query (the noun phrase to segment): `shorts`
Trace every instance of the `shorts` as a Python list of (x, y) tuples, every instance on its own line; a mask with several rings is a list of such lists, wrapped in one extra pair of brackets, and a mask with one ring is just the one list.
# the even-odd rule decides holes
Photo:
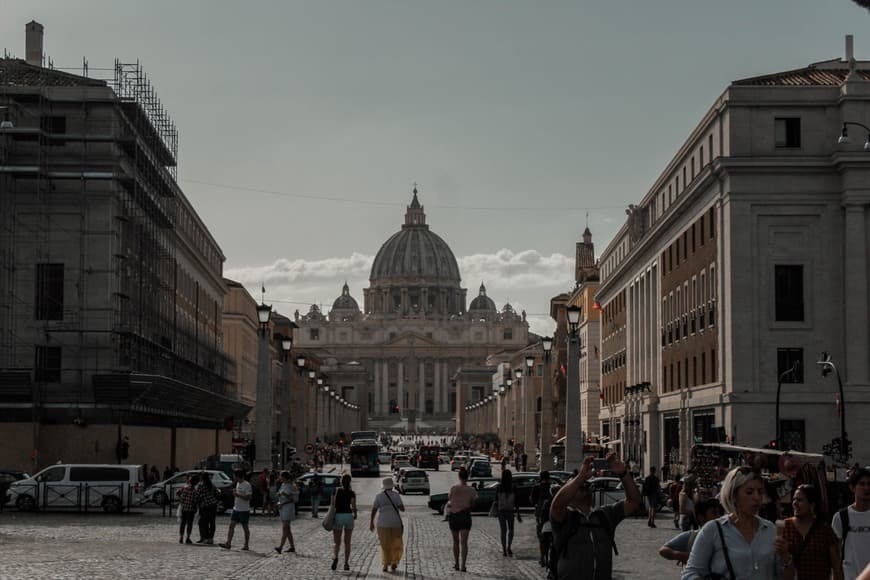
[(333, 530), (354, 530), (354, 519), (352, 513), (336, 513), (334, 519)]
[(282, 522), (289, 522), (295, 520), (295, 503), (283, 503), (279, 508), (279, 512), (280, 518)]
[(449, 517), (449, 527), (451, 531), (470, 530), (472, 526), (472, 517), (470, 512), (461, 512), (459, 513), (452, 513)]
[(249, 511), (240, 511), (233, 509), (231, 516), (231, 522), (235, 522), (239, 523), (243, 525), (247, 525), (249, 521), (250, 513)]

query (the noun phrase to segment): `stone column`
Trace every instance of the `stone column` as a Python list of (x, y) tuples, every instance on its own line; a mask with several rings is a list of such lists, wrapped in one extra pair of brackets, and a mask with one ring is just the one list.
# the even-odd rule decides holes
[(381, 376), (381, 385), (382, 393), (381, 397), (382, 401), (382, 405), (379, 412), (388, 416), (390, 412), (389, 405), (390, 397), (389, 399), (390, 387), (390, 364), (388, 359), (381, 362), (382, 371)]
[(422, 418), (425, 412), (426, 392), (425, 386), (426, 382), (425, 369), (425, 360), (420, 360), (418, 367), (419, 370), (418, 375), (416, 401), (415, 410), (416, 408), (418, 418)]
[(866, 219), (864, 202), (846, 202), (845, 207), (845, 311), (846, 376), (844, 377), (847, 384), (867, 385), (868, 381), (868, 337), (867, 333), (868, 321), (868, 289)]
[(433, 414), (437, 416), (441, 413), (441, 361), (435, 360), (433, 364)]
[[(375, 360), (373, 363), (374, 395), (374, 410), (373, 415), (377, 416), (381, 414), (382, 406), (382, 395), (380, 362)], [(366, 408), (367, 406), (367, 400), (366, 402)]]
[(400, 419), (402, 414), (407, 412), (404, 399), (404, 364), (401, 360), (396, 364), (397, 370), (397, 404), (400, 410)]

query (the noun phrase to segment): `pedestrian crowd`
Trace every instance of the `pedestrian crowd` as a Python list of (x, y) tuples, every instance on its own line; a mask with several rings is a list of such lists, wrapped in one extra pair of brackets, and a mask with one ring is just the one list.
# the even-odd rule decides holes
[[(833, 514), (824, 514), (821, 490), (812, 484), (800, 484), (791, 495), (792, 517), (782, 518), (760, 471), (749, 465), (729, 470), (718, 493), (701, 488), (691, 476), (669, 489), (674, 515), (673, 524), (681, 532), (661, 547), (658, 554), (681, 565), (680, 577), (684, 580), (707, 579), (870, 580), (870, 469), (853, 468), (848, 481), (855, 502)], [(594, 473), (592, 456), (587, 458), (566, 484), (554, 486), (546, 470), (531, 493), (540, 565), (548, 579), (559, 580), (582, 578), (604, 580), (612, 577), (614, 558), (618, 556), (616, 529), (625, 518), (646, 510), (649, 527), (654, 527), (661, 484), (653, 467), (639, 489), (632, 472), (613, 454), (607, 457), (610, 473), (620, 480), (626, 497), (611, 504), (597, 505), (589, 481)], [(404, 553), (404, 505), (392, 478), (386, 477), (371, 506), (369, 530), (378, 535), (383, 572), (396, 572)], [(195, 515), (199, 513), (199, 543), (214, 543), (216, 510), (221, 495), (204, 473), (191, 475), (186, 485), (178, 491), (179, 542), (190, 544)], [(344, 473), (330, 499), (323, 525), (333, 535), (332, 570), (351, 570), (352, 537), (358, 515), (357, 499), (350, 474)], [(453, 566), (455, 571), (467, 572), (473, 506), (478, 499), (478, 490), (469, 483), (469, 474), (465, 467), (459, 469), (457, 482), (450, 488), (445, 513), (452, 539)], [(263, 471), (255, 481), (281, 521), (280, 541), (274, 550), (279, 554), (296, 551), (291, 525), (301, 496), (294, 473)], [(489, 516), (498, 518), (502, 556), (512, 558), (515, 524), (522, 521), (511, 470), (504, 468)], [(243, 470), (235, 471), (234, 504), (223, 548), (232, 549), (236, 526), (241, 526), (244, 534), (243, 550), (249, 550), (249, 519), (254, 488)], [(307, 478), (313, 517), (317, 517), (324, 489), (322, 476), (316, 472)]]

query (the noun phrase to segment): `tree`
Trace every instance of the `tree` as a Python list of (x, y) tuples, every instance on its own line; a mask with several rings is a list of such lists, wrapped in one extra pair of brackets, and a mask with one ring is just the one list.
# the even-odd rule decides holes
[(853, 2), (862, 7), (866, 8), (870, 11), (870, 0), (853, 0)]

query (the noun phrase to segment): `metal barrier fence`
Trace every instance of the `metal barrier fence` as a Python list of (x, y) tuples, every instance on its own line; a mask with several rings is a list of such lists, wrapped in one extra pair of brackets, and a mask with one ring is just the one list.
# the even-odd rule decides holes
[(123, 511), (129, 512), (134, 500), (134, 486), (127, 484), (113, 484), (95, 485), (84, 482), (78, 484), (43, 482), (39, 483), (19, 483), (10, 488), (10, 494), (13, 489), (16, 496), (11, 503), (22, 510), (73, 509), (80, 512), (99, 510), (119, 513)]

